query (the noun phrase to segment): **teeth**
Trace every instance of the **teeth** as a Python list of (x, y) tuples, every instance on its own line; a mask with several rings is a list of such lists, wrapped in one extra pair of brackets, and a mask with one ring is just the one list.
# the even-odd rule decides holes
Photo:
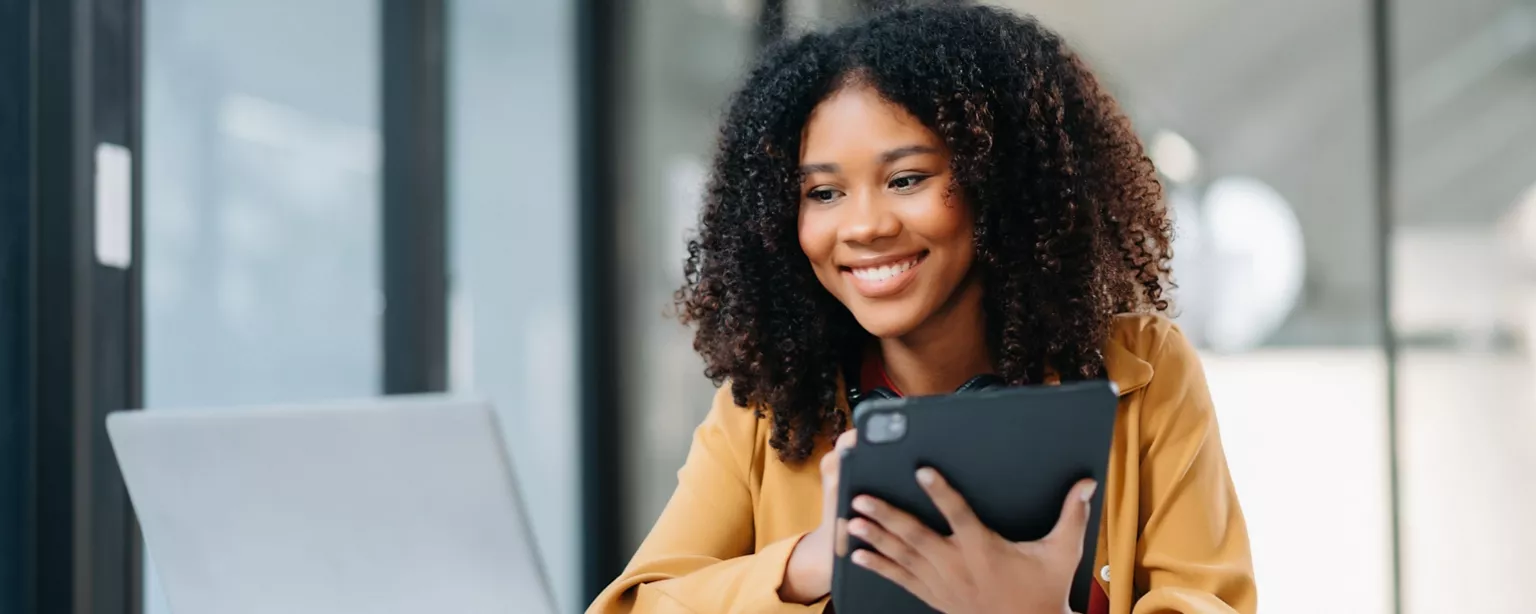
[(912, 260), (892, 265), (852, 269), (851, 271), (854, 276), (862, 280), (873, 281), (883, 281), (894, 277), (912, 268), (917, 262), (917, 258)]

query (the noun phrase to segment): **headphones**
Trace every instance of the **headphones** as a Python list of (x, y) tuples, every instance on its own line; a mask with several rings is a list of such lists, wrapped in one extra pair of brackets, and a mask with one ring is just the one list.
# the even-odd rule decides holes
[[(843, 368), (844, 378), (847, 385), (846, 394), (850, 408), (856, 408), (865, 401), (879, 399), (894, 399), (900, 397), (896, 393), (884, 387), (876, 387), (863, 391), (859, 385), (859, 375), (862, 371), (855, 368), (848, 368), (855, 363), (851, 362)], [(962, 394), (1006, 387), (1006, 380), (994, 374), (981, 374), (971, 378), (955, 390), (954, 394)]]

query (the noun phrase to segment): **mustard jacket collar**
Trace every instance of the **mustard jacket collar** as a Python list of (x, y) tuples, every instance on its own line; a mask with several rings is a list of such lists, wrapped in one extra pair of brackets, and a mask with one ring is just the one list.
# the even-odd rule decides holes
[(1105, 345), (1103, 356), (1108, 378), (1116, 385), (1120, 396), (1125, 396), (1146, 386), (1151, 380), (1154, 372), (1152, 365), (1127, 347), (1120, 339), (1111, 338)]

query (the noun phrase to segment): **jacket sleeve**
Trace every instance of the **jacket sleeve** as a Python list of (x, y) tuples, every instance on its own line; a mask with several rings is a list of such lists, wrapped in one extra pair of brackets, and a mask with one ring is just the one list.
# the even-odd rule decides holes
[(590, 614), (746, 614), (767, 613), (806, 614), (823, 611), (827, 600), (808, 606), (782, 602), (778, 596), (788, 559), (803, 534), (769, 544), (754, 553), (754, 506), (748, 482), (758, 439), (756, 416), (733, 402), (728, 384), (717, 393), (711, 412), (695, 432), (688, 458), (678, 474), (678, 485), (666, 508), (624, 572), (598, 596), (586, 612)]
[(1135, 614), (1254, 614), (1258, 605), (1247, 530), (1221, 444), (1214, 408), (1196, 351), (1175, 325), (1168, 327), (1145, 394), (1141, 418), (1142, 444), (1140, 503), (1142, 533), (1139, 541), (1135, 585), (1142, 594), (1131, 611)]

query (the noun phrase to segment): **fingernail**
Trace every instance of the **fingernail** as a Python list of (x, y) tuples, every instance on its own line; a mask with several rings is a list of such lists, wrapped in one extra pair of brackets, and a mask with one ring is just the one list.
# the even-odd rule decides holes
[(931, 486), (935, 481), (936, 473), (932, 468), (920, 468), (916, 473), (916, 477), (918, 482), (925, 486)]
[(1097, 489), (1098, 484), (1095, 482), (1082, 490), (1081, 499), (1085, 502), (1089, 502)]
[(852, 534), (863, 538), (867, 532), (867, 528), (863, 522), (857, 521), (848, 523), (848, 531)]
[(851, 506), (856, 510), (862, 513), (873, 513), (873, 506), (867, 498), (861, 496), (854, 499)]

